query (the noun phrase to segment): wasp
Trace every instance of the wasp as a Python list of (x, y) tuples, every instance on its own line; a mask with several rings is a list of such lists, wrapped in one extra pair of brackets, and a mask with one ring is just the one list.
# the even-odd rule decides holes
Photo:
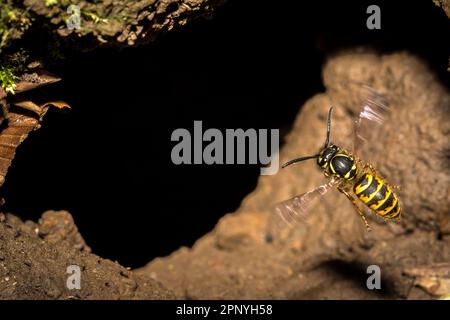
[(304, 220), (310, 211), (308, 207), (311, 201), (322, 196), (335, 187), (349, 199), (361, 217), (368, 231), (372, 230), (366, 218), (366, 213), (374, 213), (386, 220), (400, 220), (401, 208), (398, 197), (394, 191), (397, 187), (390, 184), (380, 175), (370, 163), (362, 161), (357, 155), (358, 150), (362, 142), (367, 141), (364, 133), (373, 130), (373, 124), (382, 124), (389, 109), (386, 101), (373, 90), (369, 90), (370, 94), (363, 104), (362, 109), (354, 122), (354, 139), (352, 152), (330, 143), (331, 119), (333, 107), (329, 108), (327, 123), (326, 138), (324, 146), (317, 154), (293, 159), (282, 165), (282, 168), (310, 159), (316, 159), (317, 164), (329, 180), (326, 184), (320, 186), (310, 191), (278, 204), (275, 209), (278, 215), (282, 217), (287, 223)]

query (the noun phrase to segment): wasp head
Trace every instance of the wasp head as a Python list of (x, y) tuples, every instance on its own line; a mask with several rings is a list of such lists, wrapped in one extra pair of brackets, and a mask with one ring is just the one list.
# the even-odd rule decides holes
[(339, 150), (339, 147), (336, 146), (332, 144), (331, 144), (322, 149), (317, 158), (317, 163), (320, 167), (325, 168), (326, 168), (333, 157)]

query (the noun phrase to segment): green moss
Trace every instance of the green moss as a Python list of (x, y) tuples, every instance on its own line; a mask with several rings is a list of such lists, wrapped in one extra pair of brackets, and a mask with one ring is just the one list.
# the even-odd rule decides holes
[(21, 73), (25, 69), (27, 61), (29, 57), (25, 51), (21, 50), (13, 54), (3, 56), (0, 62), (0, 86), (8, 93), (14, 94), (16, 87), (16, 82), (20, 78), (16, 75)]
[(16, 85), (15, 83), (18, 77), (16, 76), (11, 68), (3, 67), (4, 66), (0, 67), (0, 83), (2, 87), (7, 93), (11, 93), (14, 94), (14, 90), (16, 89)]
[(58, 4), (58, 0), (45, 0), (45, 5), (48, 7), (50, 7)]
[(96, 14), (92, 12), (89, 12), (81, 10), (81, 14), (86, 17), (92, 20), (96, 24), (100, 22), (104, 23), (108, 23), (108, 20), (103, 18), (101, 18)]
[(11, 40), (15, 39), (19, 39), (28, 28), (31, 24), (31, 18), (30, 18), (27, 10), (21, 9), (20, 4), (16, 4), (16, 2), (11, 0), (4, 0), (0, 2), (0, 52), (4, 48), (10, 44)]

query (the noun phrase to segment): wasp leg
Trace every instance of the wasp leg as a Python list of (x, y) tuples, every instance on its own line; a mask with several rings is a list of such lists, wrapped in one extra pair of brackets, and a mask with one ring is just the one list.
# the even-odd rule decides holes
[(371, 231), (371, 228), (363, 212), (357, 204), (357, 200), (352, 196), (343, 188), (340, 186), (338, 186), (338, 190), (347, 196), (347, 197), (351, 202), (363, 220), (366, 227), (368, 231)]
[(393, 189), (396, 190), (400, 191), (401, 189), (401, 187), (397, 185), (392, 185), (385, 180), (385, 181), (387, 185), (388, 186)]
[(392, 189), (400, 191), (401, 189), (401, 187), (397, 185), (393, 185), (386, 181), (388, 180), (384, 179), (385, 183)]

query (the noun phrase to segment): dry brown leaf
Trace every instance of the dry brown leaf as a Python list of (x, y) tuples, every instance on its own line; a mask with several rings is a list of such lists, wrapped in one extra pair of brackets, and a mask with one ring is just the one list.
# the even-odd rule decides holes
[[(61, 109), (70, 107), (67, 103), (60, 101), (51, 101), (39, 105), (25, 98), (21, 97), (20, 93), (35, 89), (45, 85), (51, 84), (60, 81), (61, 79), (43, 70), (23, 74), (20, 81), (16, 85), (16, 93), (20, 95), (7, 96), (4, 90), (0, 88), (0, 101), (2, 105), (3, 116), (1, 121), (7, 119), (6, 126), (0, 132), (0, 186), (3, 184), (8, 170), (15, 155), (16, 147), (26, 139), (30, 132), (39, 128), (42, 118), (51, 106)], [(16, 108), (9, 108), (12, 104)], [(33, 113), (23, 112), (26, 110)]]
[(71, 109), (70, 105), (63, 101), (52, 101), (41, 104), (41, 108), (45, 108), (51, 106), (55, 107), (59, 109), (63, 109), (66, 108)]
[(435, 277), (423, 277), (416, 280), (415, 284), (423, 289), (428, 293), (431, 295), (436, 296), (442, 296), (450, 294), (450, 279), (443, 279)]
[(6, 99), (7, 94), (4, 89), (0, 86), (0, 100), (4, 99), (5, 97)]
[(41, 111), (42, 113), (42, 108), (37, 105), (31, 101), (27, 100), (21, 100), (11, 103), (14, 105), (22, 108), (36, 113), (40, 115)]
[(50, 84), (55, 83), (62, 79), (43, 70), (39, 70), (31, 73), (26, 73), (21, 76), (21, 80), (17, 83), (15, 91), (17, 94), (31, 90)]
[(450, 294), (450, 263), (439, 263), (428, 266), (418, 267), (405, 269), (404, 274), (408, 276), (415, 277), (414, 284), (420, 287), (424, 290), (431, 295), (436, 296), (442, 296)]

